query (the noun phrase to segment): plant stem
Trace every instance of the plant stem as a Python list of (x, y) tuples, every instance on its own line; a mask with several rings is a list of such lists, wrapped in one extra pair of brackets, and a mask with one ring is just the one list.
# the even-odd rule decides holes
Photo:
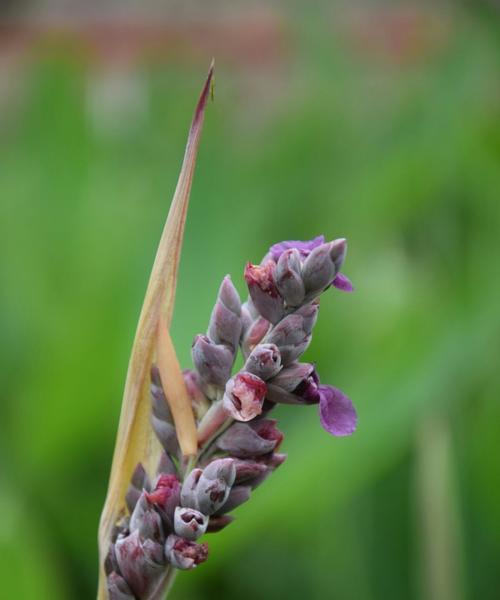
[(169, 594), (173, 587), (177, 574), (178, 570), (171, 566), (168, 570), (165, 580), (164, 595), (164, 600), (168, 598)]

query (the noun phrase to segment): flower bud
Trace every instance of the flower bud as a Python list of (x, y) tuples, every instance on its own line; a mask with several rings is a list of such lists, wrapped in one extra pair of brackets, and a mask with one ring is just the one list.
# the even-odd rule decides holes
[(130, 523), (129, 527), (131, 532), (138, 530), (141, 538), (151, 539), (162, 544), (164, 540), (161, 518), (152, 505), (147, 501), (148, 493), (143, 491), (135, 507), (130, 519)]
[(172, 418), (163, 389), (158, 368), (154, 364), (151, 370), (151, 382), (150, 391), (152, 403), (152, 412), (154, 416), (163, 421), (168, 422), (172, 422)]
[(231, 281), (230, 277), (226, 276), (223, 281), (219, 290), (218, 297), (213, 311), (211, 317), (208, 330), (208, 337), (217, 344), (224, 344), (230, 347), (234, 353), (238, 346), (242, 328), (241, 311), (241, 302), (237, 291)]
[(177, 569), (186, 570), (194, 568), (199, 564), (205, 561), (208, 557), (208, 546), (206, 543), (202, 544), (198, 544), (172, 534), (167, 539), (165, 546), (165, 556), (172, 566)]
[(251, 490), (252, 488), (249, 486), (236, 486), (232, 488), (230, 493), (226, 501), (215, 515), (221, 515), (230, 512), (245, 502), (250, 498)]
[(217, 516), (210, 516), (209, 523), (207, 529), (207, 533), (215, 533), (220, 531), (229, 525), (230, 523), (234, 521), (234, 517), (230, 515), (221, 515)]
[(210, 402), (202, 390), (198, 374), (189, 369), (183, 370), (183, 376), (186, 387), (186, 389), (191, 400), (191, 404), (196, 418), (199, 422), (202, 418), (210, 407)]
[(176, 534), (188, 540), (193, 541), (197, 539), (206, 532), (208, 524), (208, 517), (195, 509), (177, 506), (175, 510), (174, 519), (174, 528)]
[(210, 515), (217, 511), (226, 501), (236, 477), (236, 471), (233, 459), (228, 458), (224, 459), (217, 459), (207, 465), (199, 479), (196, 489), (196, 502), (198, 509), (205, 514)]
[(260, 315), (272, 323), (276, 323), (284, 316), (284, 301), (277, 289), (274, 277), (274, 273), (276, 265), (271, 259), (261, 266), (248, 263), (245, 269), (244, 276), (247, 283), (251, 298)]
[(299, 306), (303, 301), (305, 297), (305, 288), (301, 273), (301, 260), (300, 255), (297, 249), (289, 249), (282, 253), (278, 261), (276, 269), (276, 285), (278, 290), (288, 306)]
[(152, 414), (150, 419), (152, 427), (158, 439), (166, 452), (172, 455), (178, 454), (179, 450), (179, 446), (175, 426), (169, 422), (161, 420)]
[[(295, 404), (315, 404), (320, 401), (319, 378), (313, 365), (303, 365), (295, 364), (292, 368), (297, 375), (302, 371), (303, 377), (297, 382), (297, 377), (293, 374), (289, 377), (285, 376), (281, 378), (278, 376), (269, 382), (267, 398), (271, 401), (276, 403)], [(287, 390), (279, 384), (282, 382), (289, 388)], [(296, 383), (295, 388), (290, 390), (291, 385)]]
[[(160, 456), (157, 468), (157, 475), (177, 475), (177, 469), (171, 458), (168, 453), (164, 451)], [(149, 485), (146, 489), (150, 490)]]
[(205, 383), (211, 384), (219, 386), (224, 386), (230, 376), (234, 360), (234, 356), (230, 348), (222, 344), (213, 343), (207, 336), (199, 335), (195, 337), (192, 348), (192, 356), (193, 362), (200, 376)]
[(197, 501), (196, 490), (198, 483), (203, 471), (199, 468), (194, 468), (188, 475), (185, 479), (181, 489), (180, 497), (182, 506), (187, 507), (193, 508), (197, 508)]
[(142, 464), (138, 463), (132, 475), (130, 484), (125, 497), (127, 507), (130, 513), (132, 513), (141, 495), (143, 489), (150, 490), (151, 484)]
[(116, 542), (115, 547), (116, 558), (121, 574), (136, 597), (141, 598), (147, 598), (157, 586), (164, 571), (164, 565), (163, 546), (151, 540), (141, 541), (139, 531), (136, 530), (127, 536), (119, 536)]
[(135, 600), (135, 597), (124, 579), (119, 574), (115, 572), (111, 572), (107, 578), (107, 588), (108, 592), (109, 600)]
[(252, 352), (246, 361), (243, 370), (251, 373), (259, 377), (264, 380), (266, 380), (276, 375), (281, 370), (281, 357), (278, 348), (275, 344), (259, 344)]
[(237, 458), (251, 458), (268, 454), (277, 448), (283, 439), (283, 435), (275, 426), (275, 421), (266, 419), (260, 419), (250, 424), (242, 423), (235, 423), (224, 432), (216, 441), (217, 447), (221, 450)]
[(278, 387), (279, 387), (288, 392), (293, 392), (302, 382), (306, 378), (314, 371), (314, 365), (307, 363), (299, 363), (295, 362), (284, 368), (274, 377), (268, 383)]
[(244, 357), (248, 357), (251, 352), (263, 339), (268, 332), (271, 326), (270, 322), (262, 317), (258, 317), (246, 328), (242, 337), (241, 346)]
[(346, 243), (345, 239), (340, 239), (329, 243), (323, 244), (315, 248), (306, 259), (303, 265), (302, 272), (302, 276), (308, 297), (316, 295), (325, 289), (330, 285), (341, 266), (344, 259), (346, 248)]
[(268, 467), (264, 464), (254, 461), (234, 459), (234, 462), (236, 470), (236, 475), (235, 484), (245, 483), (247, 485), (251, 485), (251, 482), (268, 471)]
[(242, 421), (248, 421), (259, 415), (262, 411), (262, 407), (266, 393), (266, 384), (257, 376), (244, 371), (238, 373), (227, 382), (223, 399), (223, 405), (226, 410), (235, 420)]
[(174, 512), (176, 506), (180, 503), (181, 485), (176, 476), (171, 474), (161, 474), (157, 480), (154, 489), (151, 493), (147, 493), (146, 497), (149, 503), (155, 505), (162, 518), (165, 528), (172, 529)]

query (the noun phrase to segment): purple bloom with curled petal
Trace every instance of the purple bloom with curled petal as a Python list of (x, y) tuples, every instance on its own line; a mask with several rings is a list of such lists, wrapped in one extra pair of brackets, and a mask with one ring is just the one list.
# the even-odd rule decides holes
[(337, 273), (332, 283), (333, 286), (338, 289), (345, 292), (353, 292), (354, 288), (352, 283), (347, 276), (341, 273)]
[(283, 252), (289, 249), (297, 249), (303, 257), (307, 257), (313, 249), (323, 244), (325, 241), (324, 235), (320, 235), (308, 241), (293, 240), (280, 242), (271, 246), (269, 252), (273, 260), (277, 262)]
[(323, 428), (328, 432), (335, 436), (346, 436), (350, 435), (355, 431), (357, 424), (357, 413), (350, 399), (339, 389), (326, 385), (320, 385), (319, 388), (320, 395), (319, 408), (320, 421)]

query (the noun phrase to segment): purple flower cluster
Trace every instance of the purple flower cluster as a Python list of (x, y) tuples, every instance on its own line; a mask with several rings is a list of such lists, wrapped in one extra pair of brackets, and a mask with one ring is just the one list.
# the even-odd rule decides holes
[[(168, 565), (177, 569), (191, 569), (208, 559), (208, 545), (197, 541), (204, 533), (219, 531), (233, 521), (232, 511), (250, 497), (251, 492), (285, 461), (286, 455), (277, 452), (284, 437), (268, 414), (276, 404), (318, 405), (320, 422), (324, 429), (335, 436), (351, 435), (356, 428), (357, 416), (351, 401), (338, 389), (321, 383), (314, 364), (298, 362), (309, 345), (318, 314), (320, 294), (331, 287), (352, 292), (352, 285), (347, 277), (339, 272), (345, 258), (346, 244), (344, 239), (327, 242), (320, 236), (309, 241), (288, 241), (273, 245), (259, 265), (247, 264), (244, 274), (250, 296), (243, 304), (229, 277), (223, 279), (206, 334), (196, 336), (193, 343), (192, 356), (195, 369), (184, 371), (186, 387), (191, 400), (198, 428), (199, 451), (194, 464), (186, 465), (180, 453), (176, 433), (157, 369), (153, 367), (151, 380), (152, 426), (164, 450), (153, 481), (139, 464), (135, 470), (126, 498), (129, 515), (117, 525), (106, 563), (109, 596), (112, 600), (153, 599), (161, 588)], [(244, 358), (243, 367), (232, 376), (232, 371), (239, 348)]]

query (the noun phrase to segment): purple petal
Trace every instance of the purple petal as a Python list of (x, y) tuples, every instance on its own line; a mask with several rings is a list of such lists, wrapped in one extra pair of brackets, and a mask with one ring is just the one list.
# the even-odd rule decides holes
[(325, 239), (323, 235), (320, 235), (308, 241), (303, 241), (295, 240), (285, 241), (272, 245), (269, 251), (273, 260), (277, 262), (283, 252), (286, 250), (294, 248), (298, 250), (304, 257), (308, 255), (311, 250), (324, 243)]
[(355, 431), (357, 424), (357, 415), (351, 400), (338, 389), (325, 385), (319, 386), (320, 394), (319, 412), (320, 416), (320, 421), (323, 428), (334, 436), (345, 436), (350, 435)]
[(354, 288), (351, 282), (348, 277), (341, 273), (338, 273), (333, 280), (332, 285), (338, 289), (347, 292), (353, 292)]

